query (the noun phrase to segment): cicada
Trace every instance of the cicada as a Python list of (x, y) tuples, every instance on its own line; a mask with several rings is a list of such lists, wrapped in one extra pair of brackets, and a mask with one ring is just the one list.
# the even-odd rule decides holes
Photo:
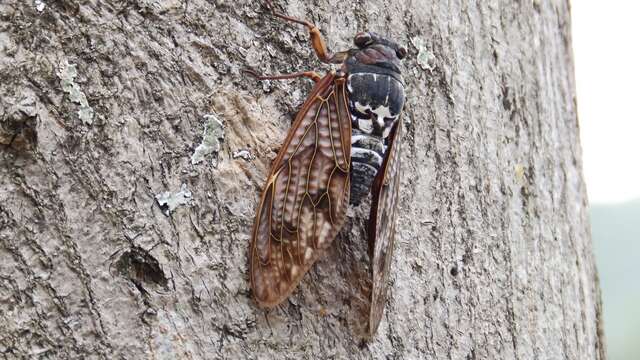
[(402, 124), (400, 116), (405, 100), (405, 94), (400, 62), (408, 51), (395, 42), (373, 32), (358, 32), (354, 38), (355, 48), (335, 53), (330, 53), (318, 28), (312, 23), (276, 12), (271, 3), (266, 3), (275, 17), (305, 26), (309, 31), (313, 49), (322, 62), (339, 65), (339, 70), (332, 70), (322, 77), (312, 70), (285, 75), (261, 76), (252, 71), (247, 71), (259, 80), (274, 80), (306, 77), (314, 81), (315, 85), (295, 119), (269, 173), (257, 210), (250, 248), (250, 275), (253, 294), (258, 306), (270, 308), (276, 306), (289, 296), (308, 270), (330, 245), (344, 224), (349, 204), (357, 205), (372, 191), (372, 196), (368, 230), (368, 245), (371, 262), (371, 304), (368, 328), (370, 337), (375, 334), (383, 313), (394, 241), (400, 178), (400, 153), (402, 138)]

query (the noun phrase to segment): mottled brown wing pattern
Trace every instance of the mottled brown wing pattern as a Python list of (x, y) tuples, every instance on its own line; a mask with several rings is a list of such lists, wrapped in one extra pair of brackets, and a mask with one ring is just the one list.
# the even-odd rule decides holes
[(369, 221), (369, 243), (371, 259), (372, 277), (371, 306), (369, 320), (369, 333), (371, 337), (375, 334), (383, 315), (387, 294), (389, 271), (392, 260), (395, 234), (397, 211), (397, 201), (399, 193), (401, 156), (402, 130), (401, 116), (390, 134), (389, 146), (384, 161), (372, 186), (372, 203)]
[(350, 179), (349, 173), (351, 144), (351, 125), (348, 112), (344, 78), (331, 72), (317, 83), (295, 120), (280, 151), (273, 164), (259, 204), (253, 231), (250, 253), (252, 291), (257, 302), (261, 307), (273, 307), (285, 299), (295, 288), (303, 276), (333, 240), (343, 225), (349, 201)]

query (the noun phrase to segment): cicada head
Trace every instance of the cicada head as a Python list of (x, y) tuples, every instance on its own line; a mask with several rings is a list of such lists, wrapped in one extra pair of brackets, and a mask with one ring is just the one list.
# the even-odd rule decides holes
[(396, 53), (396, 57), (401, 60), (406, 56), (407, 50), (392, 40), (387, 39), (380, 35), (376, 33), (372, 32), (360, 32), (355, 35), (354, 39), (354, 43), (359, 49), (363, 49), (369, 46), (378, 44), (379, 45), (383, 45), (391, 49)]
[(350, 73), (361, 72), (359, 68), (363, 66), (371, 66), (382, 69), (381, 73), (391, 72), (396, 77), (401, 77), (401, 60), (405, 58), (407, 54), (407, 49), (394, 41), (386, 38), (374, 32), (359, 32), (354, 37), (354, 43), (357, 48), (352, 51), (345, 64)]

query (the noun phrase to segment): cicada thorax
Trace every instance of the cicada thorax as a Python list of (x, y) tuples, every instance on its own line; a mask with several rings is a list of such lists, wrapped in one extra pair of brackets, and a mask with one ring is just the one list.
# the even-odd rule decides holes
[(394, 61), (395, 57), (385, 52), (392, 50), (387, 47), (379, 47), (373, 46), (359, 51), (348, 59), (345, 63), (347, 82), (348, 104), (352, 121), (351, 176), (351, 203), (357, 205), (367, 196), (370, 191), (373, 180), (381, 166), (388, 146), (388, 137), (402, 110), (405, 99), (404, 85), (398, 66)]

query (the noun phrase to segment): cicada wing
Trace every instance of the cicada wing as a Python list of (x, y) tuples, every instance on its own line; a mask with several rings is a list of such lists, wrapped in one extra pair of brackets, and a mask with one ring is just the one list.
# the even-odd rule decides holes
[(273, 164), (259, 204), (253, 230), (250, 252), (250, 271), (252, 290), (257, 303), (262, 307), (273, 307), (283, 301), (295, 288), (305, 273), (331, 243), (343, 226), (349, 201), (350, 180), (351, 126), (345, 90), (345, 80), (331, 72), (317, 83), (295, 120), (278, 155)]
[(368, 231), (372, 276), (371, 305), (369, 319), (369, 336), (373, 336), (377, 330), (382, 317), (387, 296), (387, 286), (394, 245), (400, 178), (402, 131), (401, 117), (399, 118), (389, 136), (389, 143), (383, 163), (372, 185), (372, 201)]

